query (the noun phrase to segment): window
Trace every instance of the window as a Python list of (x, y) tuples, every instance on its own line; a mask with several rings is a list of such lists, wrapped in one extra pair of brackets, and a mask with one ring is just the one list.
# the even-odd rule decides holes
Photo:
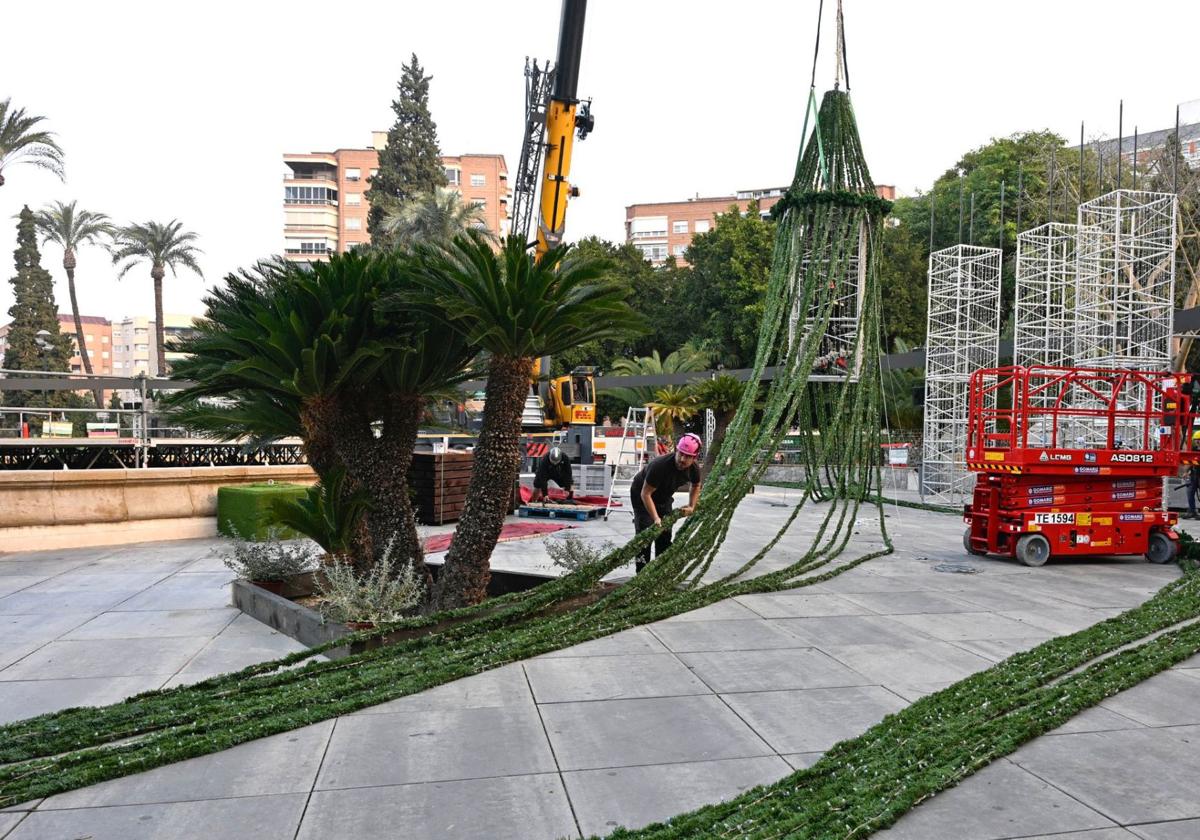
[(668, 224), (667, 216), (655, 216), (653, 217), (637, 217), (629, 220), (631, 239), (659, 238), (667, 236)]
[(325, 242), (301, 242), (299, 252), (302, 254), (323, 254), (327, 252), (328, 248)]
[(107, 359), (111, 356), (110, 355), (108, 351), (103, 351), (101, 355), (103, 359)]
[(102, 344), (109, 344), (110, 342), (109, 336), (102, 336), (101, 339)]
[(674, 221), (672, 224), (672, 233), (677, 234), (686, 234), (688, 231), (688, 221), (685, 220), (681, 221)]
[(361, 203), (361, 193), (347, 193), (345, 196), (345, 203), (349, 206), (359, 206)]
[(646, 244), (636, 246), (642, 251), (644, 258), (653, 261), (661, 261), (665, 259), (667, 254), (667, 246), (664, 244)]
[(681, 257), (684, 255), (687, 246), (683, 245), (675, 245), (672, 251), (673, 255), (677, 257)]
[(709, 220), (697, 220), (694, 224), (694, 232), (698, 234), (708, 232), (710, 229), (711, 224)]
[(486, 210), (486, 199), (477, 197), (469, 199), (470, 205), (481, 210)]
[(362, 226), (362, 220), (358, 218), (347, 218), (345, 221), (345, 226), (346, 230), (361, 230)]
[(379, 171), (377, 168), (373, 168), (369, 170), (369, 175), (372, 179), (373, 178), (377, 176)]
[(148, 328), (135, 328), (134, 333), (139, 336), (144, 336), (148, 334)]
[(447, 167), (445, 170), (445, 176), (449, 186), (458, 186), (461, 182), (461, 170), (457, 168), (451, 168)]
[(486, 182), (485, 175), (481, 174), (470, 174), (470, 186), (473, 187), (480, 188), (486, 186)]
[(357, 168), (347, 168), (345, 171), (345, 179), (349, 181), (359, 181), (361, 178), (361, 169)]
[(285, 186), (285, 204), (320, 204), (335, 203), (338, 191), (324, 187), (296, 186)]
[(148, 351), (148, 344), (138, 344), (134, 346), (135, 351)]

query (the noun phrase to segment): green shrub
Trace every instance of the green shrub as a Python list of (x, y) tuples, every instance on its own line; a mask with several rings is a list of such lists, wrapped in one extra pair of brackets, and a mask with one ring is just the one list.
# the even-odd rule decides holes
[(392, 540), (379, 560), (364, 577), (357, 574), (351, 564), (340, 558), (326, 566), (319, 587), (324, 600), (320, 609), (326, 621), (383, 623), (400, 619), (411, 614), (424, 600), (425, 582), (410, 560), (397, 569), (393, 561), (395, 540)]
[(241, 578), (253, 581), (279, 581), (315, 569), (318, 562), (317, 552), (308, 544), (280, 542), (277, 529), (269, 529), (264, 542), (249, 541), (240, 537), (234, 527), (233, 532), (234, 542), (232, 550), (221, 554), (225, 565)]

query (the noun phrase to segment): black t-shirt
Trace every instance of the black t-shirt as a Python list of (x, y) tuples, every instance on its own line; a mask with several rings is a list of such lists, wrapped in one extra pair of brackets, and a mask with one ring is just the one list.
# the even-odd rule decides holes
[(565, 458), (556, 465), (552, 464), (548, 456), (540, 459), (533, 482), (533, 486), (542, 490), (547, 490), (549, 481), (553, 481), (560, 487), (567, 490), (572, 489), (573, 479), (570, 461)]
[(651, 495), (657, 512), (661, 515), (672, 509), (674, 493), (685, 484), (699, 484), (701, 480), (700, 469), (695, 461), (687, 470), (679, 470), (675, 460), (675, 453), (668, 453), (652, 460), (635, 476), (631, 489), (631, 502), (636, 510), (645, 510), (641, 497), (643, 486), (648, 481), (651, 486), (655, 488)]

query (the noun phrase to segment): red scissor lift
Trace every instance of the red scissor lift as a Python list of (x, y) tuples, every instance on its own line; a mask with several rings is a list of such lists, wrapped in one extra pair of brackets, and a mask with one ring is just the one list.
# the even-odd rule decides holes
[(1191, 430), (1190, 395), (1192, 383), (1186, 374), (1097, 369), (1010, 366), (976, 371), (969, 382), (969, 415), (966, 447), (967, 467), (978, 475), (972, 503), (965, 506), (964, 546), (970, 553), (1014, 556), (1026, 565), (1040, 566), (1052, 557), (1143, 554), (1156, 563), (1171, 562), (1177, 550), (1176, 515), (1165, 510), (1162, 495), (1163, 479), (1200, 456), (1187, 450)]

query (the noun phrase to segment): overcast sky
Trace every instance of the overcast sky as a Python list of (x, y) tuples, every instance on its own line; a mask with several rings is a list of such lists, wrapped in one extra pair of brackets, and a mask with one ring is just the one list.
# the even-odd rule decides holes
[[(72, 200), (122, 221), (177, 218), (199, 235), (205, 279), (188, 274), (166, 279), (166, 311), (200, 313), (203, 290), (232, 270), (282, 249), (282, 153), (368, 146), (372, 129), (387, 129), (400, 66), (414, 50), (432, 78), (431, 105), (443, 153), (500, 152), (515, 172), (522, 130), (524, 57), (554, 58), (560, 0), (357, 3), (277, 2), (72, 2), (7, 4), (0, 60), (0, 96), (47, 118), (66, 152), (67, 183), (26, 165), (8, 168), (0, 195), (0, 219), (52, 200)], [(1060, 0), (1013, 0), (990, 4), (960, 0), (845, 0), (848, 55), (856, 111), (873, 178), (909, 193), (926, 186), (970, 148), (1019, 130), (1049, 128), (1076, 139), (1083, 119), (1089, 137), (1116, 134), (1118, 100), (1124, 97), (1127, 132), (1165, 127), (1173, 121), (1175, 104), (1200, 97), (1195, 50), (1200, 4), (1191, 0), (1144, 0), (1132, 5)], [(591, 235), (621, 239), (625, 205), (786, 184), (794, 167), (810, 76), (817, 0), (593, 0), (589, 9), (578, 91), (594, 99), (595, 133), (575, 149), (572, 179), (583, 192), (568, 211), (568, 239)], [(81, 252), (77, 277), (82, 312), (110, 317), (153, 312), (149, 269), (137, 269), (119, 283), (103, 251)], [(48, 245), (42, 263), (54, 273), (60, 311), (69, 309), (60, 251)], [(11, 277), (15, 224), (0, 223), (0, 279)], [(831, 85), (834, 65), (830, 28), (817, 72), (818, 92)], [(0, 283), (0, 313), (12, 305), (11, 285)], [(835, 0), (825, 3), (828, 30)]]

